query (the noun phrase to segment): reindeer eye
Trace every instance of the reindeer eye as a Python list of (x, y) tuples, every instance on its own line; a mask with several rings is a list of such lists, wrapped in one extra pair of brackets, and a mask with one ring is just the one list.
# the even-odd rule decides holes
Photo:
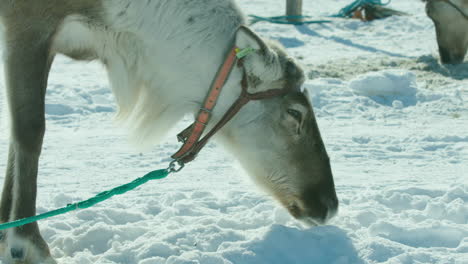
[(294, 109), (289, 109), (288, 108), (287, 113), (295, 119), (300, 123), (302, 119), (302, 114), (301, 112)]

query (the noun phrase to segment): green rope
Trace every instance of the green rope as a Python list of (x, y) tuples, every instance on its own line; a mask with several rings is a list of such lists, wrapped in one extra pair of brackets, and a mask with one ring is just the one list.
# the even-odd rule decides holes
[[(314, 24), (331, 23), (331, 20), (306, 20), (313, 17), (309, 16), (298, 15), (288, 16), (282, 16), (264, 17), (253, 15), (248, 16), (252, 18), (250, 23), (251, 25), (256, 23), (262, 21), (279, 24), (288, 24), (295, 25), (310, 24)], [(340, 17), (342, 18), (351, 17), (353, 12), (360, 7), (364, 5), (375, 5), (384, 6), (390, 4), (392, 0), (387, 0), (387, 2), (383, 2), (383, 0), (355, 0), (350, 4), (340, 10), (338, 14), (333, 15), (328, 17)]]
[(87, 200), (83, 201), (77, 203), (69, 204), (65, 207), (31, 217), (25, 218), (10, 222), (6, 223), (0, 224), (0, 230), (21, 226), (44, 219), (63, 214), (67, 213), (74, 210), (88, 208), (108, 199), (115, 195), (123, 194), (140, 186), (151, 180), (157, 180), (162, 179), (168, 176), (170, 172), (175, 171), (170, 168), (166, 169), (153, 171), (147, 174), (142, 177), (138, 178), (131, 182), (117, 187), (108, 191), (102, 192), (91, 198)]
[(382, 2), (382, 0), (355, 0), (355, 1), (345, 7), (338, 12), (340, 13), (330, 16), (333, 17), (339, 17), (343, 18), (352, 17), (353, 12), (357, 10), (360, 7), (367, 5), (372, 5), (385, 6), (391, 3), (392, 0), (389, 0), (385, 3)]
[(268, 17), (264, 17), (253, 15), (249, 15), (252, 19), (250, 23), (253, 24), (262, 21), (279, 24), (290, 24), (294, 25), (311, 24), (329, 23), (333, 21), (330, 20), (305, 20), (305, 18), (312, 18), (309, 16), (280, 16)]

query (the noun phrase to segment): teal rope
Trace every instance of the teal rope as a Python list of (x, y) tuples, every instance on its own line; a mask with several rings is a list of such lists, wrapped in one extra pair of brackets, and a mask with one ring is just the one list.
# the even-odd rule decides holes
[(249, 15), (249, 17), (252, 17), (251, 24), (253, 24), (262, 21), (279, 24), (290, 24), (295, 25), (308, 24), (312, 24), (329, 23), (333, 21), (327, 20), (308, 20), (290, 21), (287, 19), (299, 19), (312, 18), (309, 16), (280, 16), (268, 17), (264, 17), (253, 15)]
[[(284, 16), (264, 17), (253, 15), (249, 15), (249, 17), (253, 18), (250, 23), (253, 24), (262, 21), (279, 24), (291, 24), (293, 25), (312, 24), (331, 23), (331, 20), (305, 20), (312, 17), (308, 16)], [(352, 16), (353, 12), (360, 7), (367, 4), (372, 5), (377, 5), (384, 6), (390, 4), (392, 0), (387, 0), (387, 2), (382, 2), (382, 0), (356, 0), (339, 11), (339, 13), (329, 17), (339, 17), (343, 18)], [(291, 19), (292, 21), (288, 20)]]
[(108, 199), (115, 195), (123, 194), (140, 186), (151, 180), (157, 180), (162, 179), (168, 176), (171, 171), (167, 169), (163, 169), (150, 172), (142, 177), (138, 178), (131, 182), (117, 187), (108, 191), (102, 192), (91, 198), (87, 200), (71, 204), (69, 204), (65, 207), (31, 217), (21, 219), (11, 222), (0, 224), (0, 230), (21, 226), (38, 221), (44, 219), (63, 214), (67, 213), (74, 210), (88, 208)]
[(345, 7), (338, 12), (340, 13), (330, 16), (333, 17), (339, 17), (343, 18), (352, 16), (352, 13), (357, 9), (362, 6), (367, 4), (372, 5), (377, 5), (384, 6), (390, 4), (392, 0), (388, 0), (387, 2), (383, 3), (382, 0), (355, 0), (355, 1)]

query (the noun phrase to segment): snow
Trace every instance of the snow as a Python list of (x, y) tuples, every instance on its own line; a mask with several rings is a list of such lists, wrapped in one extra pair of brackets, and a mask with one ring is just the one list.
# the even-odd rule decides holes
[[(59, 263), (189, 264), (238, 264), (330, 263), (339, 264), (381, 263), (390, 264), (436, 263), (468, 264), (468, 63), (456, 66), (439, 65), (433, 24), (424, 13), (422, 1), (393, 0), (390, 7), (412, 14), (407, 17), (394, 17), (369, 23), (337, 19), (331, 24), (300, 26), (275, 25), (261, 22), (252, 26), (260, 35), (278, 40), (304, 65), (309, 77), (304, 87), (311, 93), (315, 112), (332, 164), (340, 207), (338, 215), (326, 226), (307, 228), (290, 217), (286, 210), (256, 187), (232, 157), (216, 144), (210, 143), (193, 164), (164, 180), (149, 183), (135, 191), (116, 197), (97, 206), (39, 222), (42, 233)], [(170, 156), (179, 146), (174, 135), (189, 123), (189, 118), (181, 122), (165, 141), (148, 152), (141, 153), (128, 143), (126, 132), (111, 121), (116, 108), (103, 67), (97, 63), (81, 63), (59, 56), (53, 66), (47, 92), (47, 131), (40, 163), (38, 214), (84, 199), (132, 180), (152, 170), (166, 167)], [(282, 15), (285, 1), (239, 0), (239, 4), (248, 13), (267, 16)], [(306, 0), (303, 12), (318, 17), (333, 14), (351, 1), (345, 0)], [(0, 147), (6, 150), (8, 145), (7, 128), (4, 111), (1, 122)], [(5, 168), (7, 151), (0, 152), (0, 167)], [(0, 100), (4, 108), (5, 95)]]
[(416, 77), (414, 73), (402, 70), (383, 70), (385, 71), (372, 72), (357, 77), (350, 81), (349, 86), (355, 94), (369, 97), (384, 104), (388, 104), (396, 108), (400, 109), (408, 105), (412, 105), (416, 104), (414, 96), (415, 97), (417, 90), (416, 81)]

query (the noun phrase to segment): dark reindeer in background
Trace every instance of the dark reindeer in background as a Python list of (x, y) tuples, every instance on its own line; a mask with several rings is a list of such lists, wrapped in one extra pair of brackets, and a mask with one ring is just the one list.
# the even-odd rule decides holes
[(462, 63), (468, 49), (468, 0), (423, 0), (426, 4), (426, 12), (429, 17), (434, 22), (441, 61), (445, 64), (457, 64)]

